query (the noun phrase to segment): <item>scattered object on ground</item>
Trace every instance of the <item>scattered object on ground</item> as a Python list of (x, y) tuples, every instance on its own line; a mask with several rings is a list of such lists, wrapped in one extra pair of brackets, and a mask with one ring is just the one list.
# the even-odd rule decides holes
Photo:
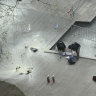
[(63, 51), (62, 56), (65, 56), (66, 54), (66, 52), (64, 52)]
[(31, 73), (31, 71), (29, 69), (26, 74), (27, 75)]
[(25, 72), (23, 69), (23, 66), (22, 68), (19, 66), (16, 67), (16, 72), (19, 72), (19, 75), (26, 75), (30, 74), (33, 68), (32, 67), (28, 68), (27, 67)]
[(93, 78), (93, 82), (94, 80), (96, 83), (96, 76), (93, 76), (92, 80)]
[(18, 75), (23, 75), (25, 73), (21, 73)]
[(16, 67), (16, 71), (17, 73), (18, 69), (22, 68), (19, 66)]
[(47, 79), (47, 83), (50, 83), (50, 78), (48, 74)]
[(75, 59), (70, 57), (68, 60), (68, 63), (71, 65), (76, 63), (76, 61), (74, 60)]
[(19, 1), (23, 1), (21, 0), (16, 0)]
[(71, 9), (67, 10), (67, 13), (70, 13), (71, 11)]
[(65, 59), (69, 60), (70, 56), (68, 56), (64, 58), (67, 58)]
[(56, 30), (58, 28), (58, 24), (56, 24), (54, 28)]
[(28, 46), (25, 46), (25, 48), (28, 48)]
[(39, 50), (35, 48), (30, 48), (31, 51), (36, 52)]
[(55, 83), (55, 78), (53, 74), (52, 79), (53, 83)]

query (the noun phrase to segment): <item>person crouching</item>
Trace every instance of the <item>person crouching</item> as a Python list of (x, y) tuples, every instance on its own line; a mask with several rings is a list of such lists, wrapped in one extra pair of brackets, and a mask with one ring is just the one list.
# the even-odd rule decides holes
[(57, 48), (59, 52), (62, 56), (65, 56), (66, 54), (66, 46), (62, 41), (58, 41), (60, 42), (57, 42)]
[(75, 51), (77, 56), (75, 57), (78, 59), (79, 59), (80, 47), (81, 47), (80, 44), (79, 44), (76, 42), (68, 46), (69, 49), (71, 49), (71, 51)]

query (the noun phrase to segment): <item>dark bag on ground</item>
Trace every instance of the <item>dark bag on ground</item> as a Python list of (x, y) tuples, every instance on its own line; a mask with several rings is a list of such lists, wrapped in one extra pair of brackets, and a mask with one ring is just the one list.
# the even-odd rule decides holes
[(72, 58), (71, 57), (68, 61), (69, 64), (72, 65), (70, 64), (75, 64), (77, 62)]
[(36, 52), (39, 50), (35, 48), (30, 48), (31, 51)]

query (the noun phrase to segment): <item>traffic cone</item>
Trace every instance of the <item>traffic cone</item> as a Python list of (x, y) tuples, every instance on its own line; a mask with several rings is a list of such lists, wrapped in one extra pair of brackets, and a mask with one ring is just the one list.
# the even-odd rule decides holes
[(50, 83), (50, 78), (48, 74), (47, 79), (47, 83)]
[(52, 79), (53, 83), (55, 83), (55, 78), (53, 74)]

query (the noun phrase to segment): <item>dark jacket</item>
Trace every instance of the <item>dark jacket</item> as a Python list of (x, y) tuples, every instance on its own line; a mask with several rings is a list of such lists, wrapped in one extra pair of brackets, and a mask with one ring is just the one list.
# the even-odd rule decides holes
[(57, 44), (58, 51), (59, 50), (65, 51), (66, 47), (66, 45), (61, 41), (60, 40)]
[(74, 51), (75, 51), (79, 50), (77, 49), (80, 48), (80, 43), (79, 45), (76, 41), (75, 43), (68, 46), (68, 48)]

